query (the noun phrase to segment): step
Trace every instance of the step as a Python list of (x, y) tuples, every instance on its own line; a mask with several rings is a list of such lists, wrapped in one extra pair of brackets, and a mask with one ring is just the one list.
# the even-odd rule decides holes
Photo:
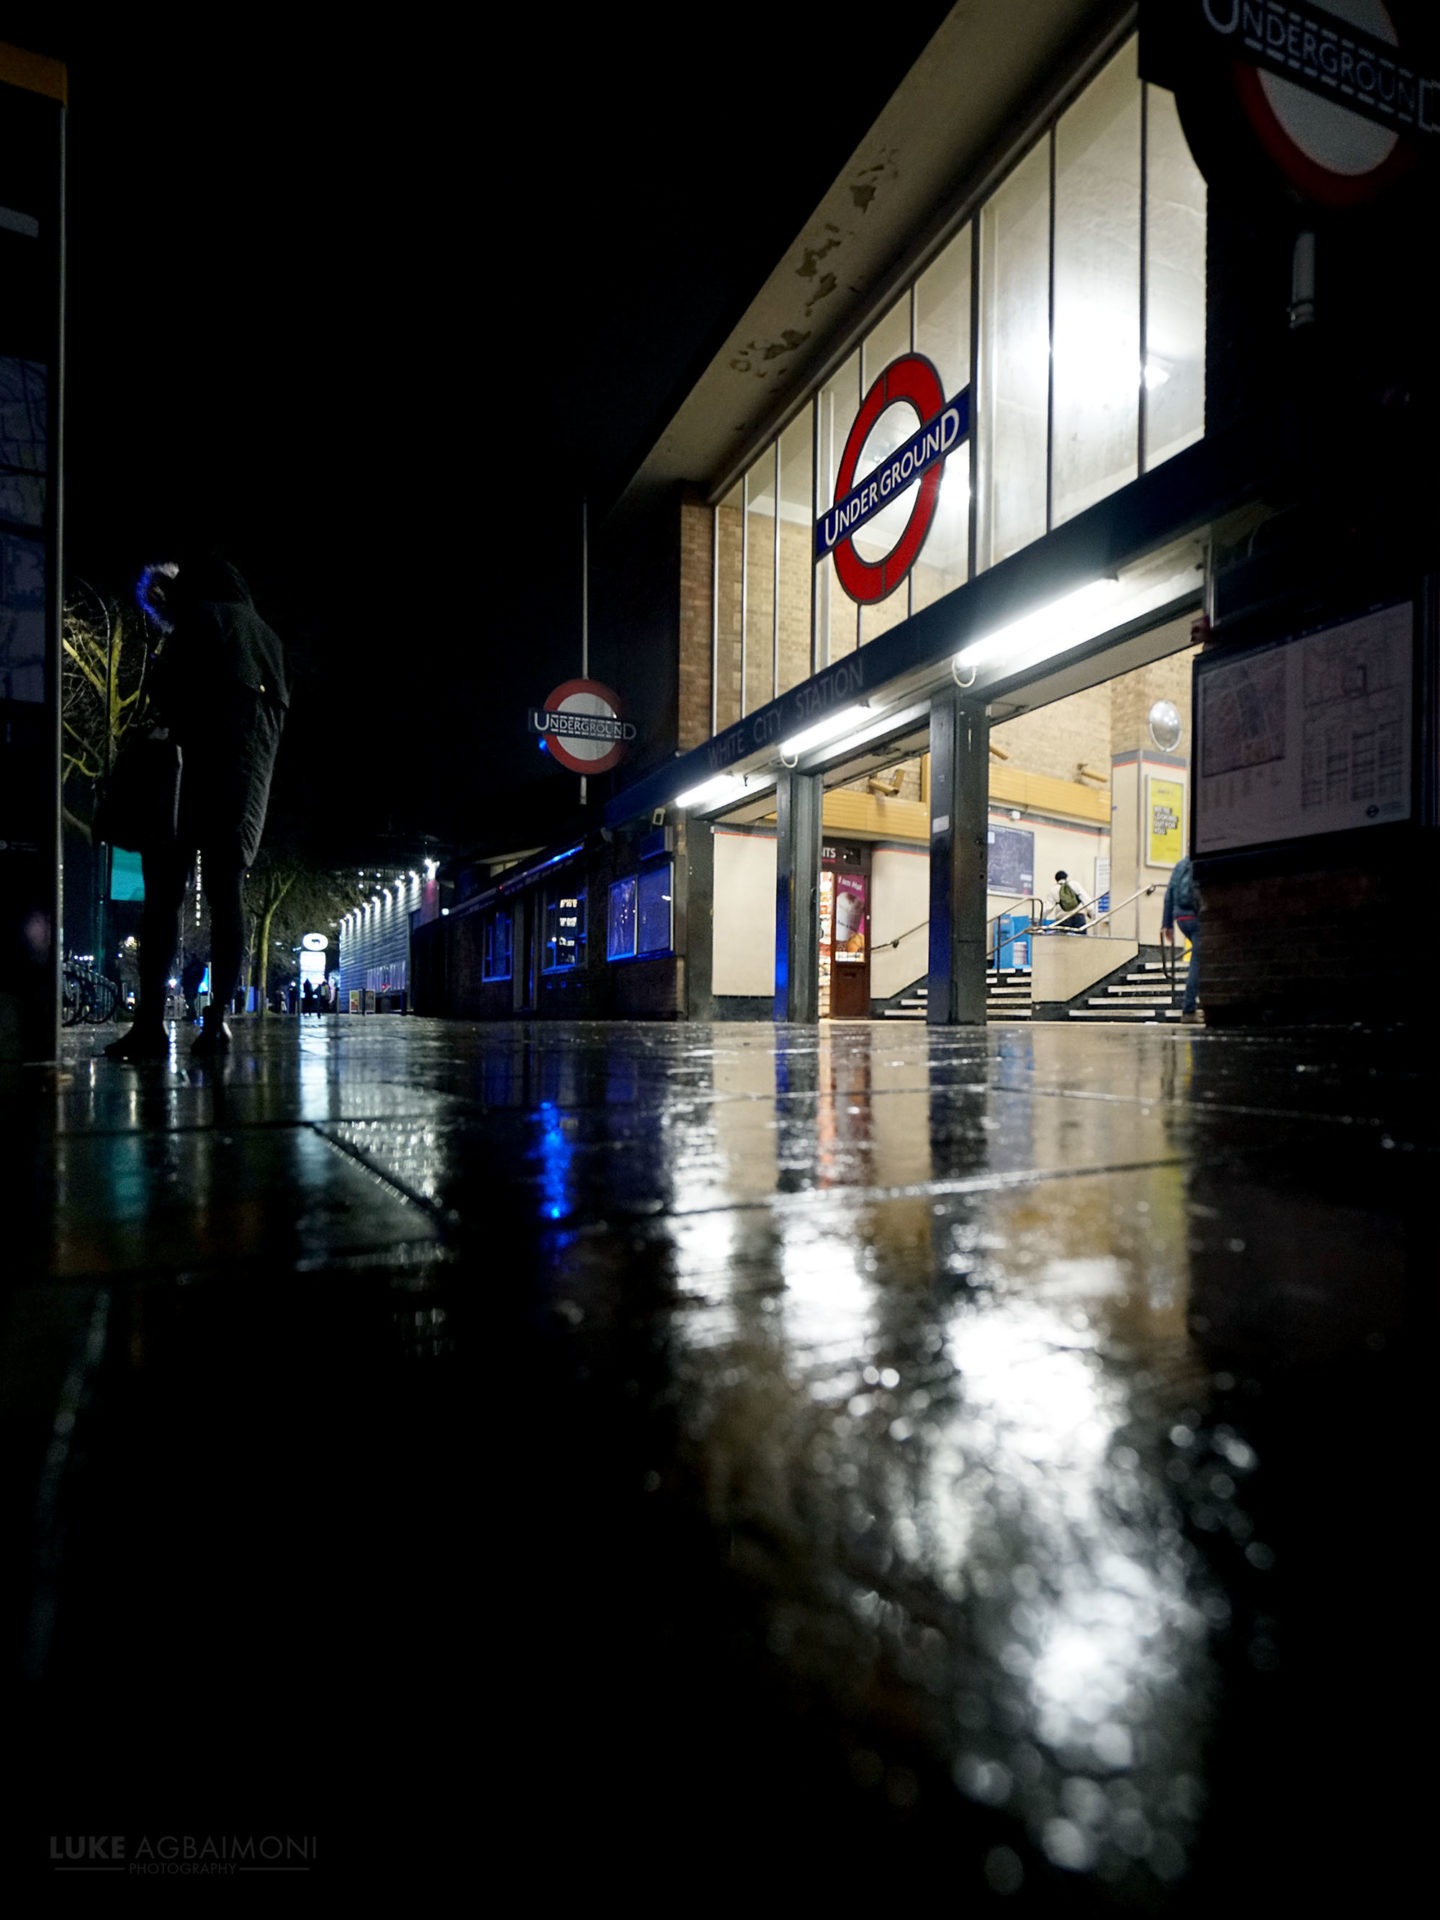
[(1090, 1004), (1147, 1005), (1169, 1005), (1174, 997), (1170, 992), (1158, 992), (1153, 989), (1136, 989), (1125, 990), (1110, 989), (1105, 992), (1089, 995)]
[(1067, 1011), (1070, 1018), (1079, 1019), (1145, 1022), (1169, 1016), (1170, 1010), (1157, 1007), (1121, 1004), (1113, 1006), (1068, 1007)]

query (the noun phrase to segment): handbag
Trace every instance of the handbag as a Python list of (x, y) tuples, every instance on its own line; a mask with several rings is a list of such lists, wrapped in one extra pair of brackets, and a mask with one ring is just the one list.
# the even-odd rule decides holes
[(99, 782), (92, 828), (94, 841), (140, 852), (174, 843), (178, 836), (178, 814), (182, 761), (182, 747), (163, 730), (150, 730), (127, 738), (120, 748), (109, 775)]

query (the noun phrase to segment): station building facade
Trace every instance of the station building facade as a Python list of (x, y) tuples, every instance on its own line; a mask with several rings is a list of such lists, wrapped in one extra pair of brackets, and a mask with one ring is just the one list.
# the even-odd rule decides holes
[[(1423, 888), (1437, 811), (1433, 489), (1413, 484), (1431, 414), (1429, 361), (1407, 264), (1426, 173), (1391, 200), (1367, 187), (1406, 142), (1373, 119), (1341, 132), (1341, 194), (1262, 176), (1213, 157), (1233, 104), (1185, 95), (1131, 4), (956, 5), (597, 533), (591, 587), (595, 671), (624, 701), (635, 749), (590, 787), (573, 836), (504, 866), (464, 862), (443, 877), (447, 909), (422, 930), (431, 1006), (467, 1016), (864, 1018), (924, 981), (934, 1024), (984, 1020), (986, 975), (1017, 926), (1043, 920), (1056, 871), (1067, 870), (1102, 913), (1089, 969), (1157, 939), (1163, 883), (1184, 850), (1195, 855), (1205, 897), (1202, 998), (1212, 1023), (1345, 1019), (1393, 1006), (1399, 959), (1381, 932)], [(1271, 71), (1250, 85), (1280, 130), (1305, 140), (1317, 97)], [(1377, 0), (1342, 0), (1362, 40), (1408, 50)], [(1201, 6), (1200, 31), (1219, 41), (1227, 10)]]

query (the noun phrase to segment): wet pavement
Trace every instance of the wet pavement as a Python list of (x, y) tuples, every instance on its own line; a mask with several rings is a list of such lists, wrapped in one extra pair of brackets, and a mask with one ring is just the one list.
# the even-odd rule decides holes
[(1355, 1030), (1263, 1035), (1141, 1028), (557, 1024), (478, 1026), (396, 1017), (242, 1021), (226, 1064), (124, 1067), (98, 1057), (107, 1031), (67, 1031), (61, 1068), (1, 1073), (11, 1194), (0, 1334), (7, 1732), (19, 1784), (8, 1805), (7, 1878), (80, 1870), (158, 1876), (285, 1870), (348, 1883), (520, 1885), (524, 1907), (619, 1893), (640, 1907), (834, 1891), (1008, 1914), (1275, 1914), (1324, 1898), (1355, 1914), (1402, 1914), (1430, 1860), (1435, 1684), (1430, 1574), (1437, 1139), (1420, 1043)]

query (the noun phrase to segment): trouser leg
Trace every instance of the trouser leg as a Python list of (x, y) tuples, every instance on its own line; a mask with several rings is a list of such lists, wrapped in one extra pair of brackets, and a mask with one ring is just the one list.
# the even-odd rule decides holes
[(1192, 1013), (1197, 1010), (1198, 998), (1198, 922), (1192, 920), (1182, 924), (1181, 930), (1190, 940), (1190, 955), (1182, 1001), (1182, 1013)]
[(163, 1022), (167, 1005), (170, 971), (179, 947), (182, 906), (189, 869), (188, 857), (171, 848), (155, 852), (142, 852), (142, 868), (145, 896), (141, 919), (137, 1021)]
[(204, 870), (206, 891), (211, 917), (212, 1004), (223, 1014), (230, 1011), (238, 988), (243, 957), (246, 919), (244, 907), (244, 869), (237, 865), (217, 865), (212, 857), (206, 859)]

